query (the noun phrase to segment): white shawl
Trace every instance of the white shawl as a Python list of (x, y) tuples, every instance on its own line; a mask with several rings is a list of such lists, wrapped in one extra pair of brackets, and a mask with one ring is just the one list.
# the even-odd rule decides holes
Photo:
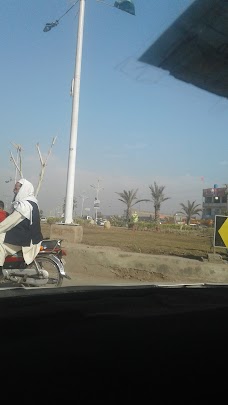
[(32, 201), (36, 203), (38, 206), (38, 202), (34, 194), (34, 188), (32, 184), (27, 180), (23, 178), (18, 181), (22, 185), (19, 191), (16, 195), (15, 199), (12, 203), (14, 210), (18, 211), (19, 213), (29, 220), (30, 220), (30, 224), (32, 224), (32, 212), (33, 208), (31, 204), (27, 201)]

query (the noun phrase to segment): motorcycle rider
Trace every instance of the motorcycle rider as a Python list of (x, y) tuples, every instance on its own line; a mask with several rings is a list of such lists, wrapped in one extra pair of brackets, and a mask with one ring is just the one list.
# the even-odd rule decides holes
[(0, 282), (3, 282), (4, 277), (3, 275), (2, 268), (7, 255), (14, 254), (22, 249), (23, 256), (26, 264), (30, 264), (32, 262), (39, 252), (41, 243), (43, 238), (41, 231), (40, 219), (38, 202), (34, 194), (34, 186), (27, 180), (23, 178), (16, 182), (13, 192), (15, 195), (12, 203), (13, 211), (7, 218), (0, 223)]

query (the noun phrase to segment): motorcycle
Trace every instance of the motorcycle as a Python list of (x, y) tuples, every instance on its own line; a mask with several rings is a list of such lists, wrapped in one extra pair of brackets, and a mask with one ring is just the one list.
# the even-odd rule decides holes
[(66, 250), (61, 247), (62, 239), (56, 240), (44, 239), (41, 244), (40, 250), (33, 262), (28, 265), (25, 263), (22, 252), (21, 250), (15, 254), (6, 256), (2, 271), (4, 276), (4, 282), (11, 282), (11, 283), (27, 287), (61, 287), (64, 278), (71, 279), (65, 272), (64, 266), (65, 262), (63, 256), (66, 256)]

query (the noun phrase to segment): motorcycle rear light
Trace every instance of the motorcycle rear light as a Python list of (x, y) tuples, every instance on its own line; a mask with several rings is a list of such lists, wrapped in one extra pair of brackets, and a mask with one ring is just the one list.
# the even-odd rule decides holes
[(63, 248), (62, 250), (62, 255), (65, 256), (67, 255), (65, 250)]
[(9, 263), (10, 262), (17, 262), (25, 260), (22, 258), (24, 257), (12, 256), (7, 256), (5, 260), (5, 262)]

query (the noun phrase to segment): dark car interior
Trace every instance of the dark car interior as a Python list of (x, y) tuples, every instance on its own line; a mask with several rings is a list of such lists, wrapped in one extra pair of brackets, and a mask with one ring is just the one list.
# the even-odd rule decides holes
[[(152, 285), (142, 286), (128, 286), (64, 287), (57, 289), (29, 288), (1, 289), (0, 300), (0, 342), (1, 387), (7, 401), (15, 393), (17, 401), (59, 401), (62, 393), (62, 402), (119, 403), (123, 400), (126, 405), (130, 402), (149, 403), (163, 402), (202, 403), (206, 400), (218, 404), (227, 399), (223, 396), (227, 383), (228, 355), (228, 285), (204, 285), (161, 286)], [(160, 39), (145, 52), (141, 58), (145, 63), (168, 69), (175, 77), (227, 98), (227, 35), (227, 0), (204, 0), (195, 2)], [(204, 74), (210, 67), (212, 72), (205, 79)], [(170, 41), (174, 51), (167, 48)], [(214, 38), (213, 46), (207, 43)], [(176, 54), (181, 62), (176, 62)], [(187, 36), (186, 26), (190, 30)], [(6, 391), (6, 384), (11, 388)], [(203, 47), (207, 50), (206, 57)]]
[(4, 376), (17, 375), (15, 383), (19, 384), (45, 377), (59, 379), (55, 392), (52, 392), (52, 399), (58, 399), (59, 392), (74, 393), (85, 399), (99, 394), (100, 398), (107, 391), (112, 393), (112, 399), (119, 395), (127, 395), (128, 399), (134, 400), (137, 391), (141, 395), (156, 386), (164, 386), (169, 383), (181, 385), (194, 380), (198, 384), (212, 379), (214, 388), (218, 377), (220, 382), (227, 374), (228, 334), (227, 328), (228, 306), (228, 286), (206, 286), (160, 287), (153, 286), (139, 287), (66, 287), (58, 289), (8, 289), (1, 291), (0, 304), (1, 335), (1, 368), (4, 372)]

